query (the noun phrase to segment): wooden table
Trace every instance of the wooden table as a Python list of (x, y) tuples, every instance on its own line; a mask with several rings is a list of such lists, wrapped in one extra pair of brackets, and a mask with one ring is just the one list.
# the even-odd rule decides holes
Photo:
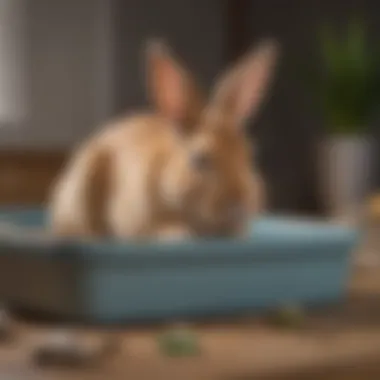
[(194, 326), (195, 331), (199, 333), (203, 354), (199, 357), (176, 359), (164, 357), (158, 351), (156, 344), (156, 335), (164, 327), (134, 328), (111, 332), (103, 331), (81, 331), (84, 339), (94, 339), (94, 344), (105, 334), (111, 334), (120, 339), (120, 347), (111, 355), (98, 360), (87, 369), (46, 369), (35, 366), (30, 357), (38, 339), (42, 339), (47, 330), (46, 326), (28, 324), (19, 322), (16, 327), (16, 336), (14, 342), (0, 345), (0, 380), (28, 379), (33, 380), (57, 379), (68, 380), (104, 379), (169, 380), (173, 379), (194, 380), (230, 379), (235, 380), (264, 379), (378, 379), (380, 375), (380, 269), (357, 270), (353, 277), (347, 302), (338, 307), (308, 316), (306, 326), (301, 330), (280, 330), (270, 326), (265, 321), (246, 317), (233, 321), (217, 322)]

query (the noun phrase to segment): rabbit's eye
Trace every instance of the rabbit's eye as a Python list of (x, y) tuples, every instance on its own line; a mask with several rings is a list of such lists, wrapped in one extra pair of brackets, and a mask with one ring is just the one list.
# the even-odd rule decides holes
[(207, 171), (211, 169), (212, 167), (212, 161), (210, 155), (206, 152), (198, 152), (191, 155), (191, 163), (194, 168), (200, 171)]

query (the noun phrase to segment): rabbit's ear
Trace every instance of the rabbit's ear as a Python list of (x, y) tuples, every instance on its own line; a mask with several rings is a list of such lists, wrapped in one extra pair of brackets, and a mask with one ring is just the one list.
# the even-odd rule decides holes
[(150, 41), (146, 49), (148, 65), (148, 87), (151, 97), (160, 113), (173, 120), (182, 122), (186, 121), (200, 112), (201, 97), (191, 76), (178, 60), (174, 58), (168, 47), (161, 41)]
[(269, 87), (269, 84), (278, 54), (278, 46), (273, 40), (264, 41), (258, 46), (254, 48), (239, 62), (224, 74), (217, 83), (212, 104), (219, 112), (229, 118), (234, 125), (240, 125), (244, 122), (257, 111)]

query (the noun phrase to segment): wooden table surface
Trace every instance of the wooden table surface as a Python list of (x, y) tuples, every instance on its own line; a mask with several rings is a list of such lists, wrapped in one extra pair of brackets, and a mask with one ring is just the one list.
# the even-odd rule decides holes
[(320, 379), (363, 379), (380, 378), (380, 269), (362, 269), (353, 274), (347, 301), (342, 305), (307, 316), (306, 326), (300, 330), (279, 330), (262, 320), (245, 317), (238, 320), (195, 325), (192, 327), (199, 335), (202, 353), (199, 357), (177, 359), (165, 357), (157, 350), (156, 337), (163, 327), (136, 328), (114, 331), (81, 331), (84, 339), (93, 339), (95, 345), (103, 335), (112, 335), (120, 340), (120, 347), (111, 355), (95, 361), (92, 365), (85, 369), (52, 369), (40, 368), (33, 363), (31, 355), (36, 344), (49, 329), (45, 326), (17, 322), (15, 339), (9, 343), (0, 345), (0, 380), (15, 379), (60, 379), (64, 380), (109, 379), (163, 380), (178, 379), (210, 380), (215, 379), (247, 380), (252, 379)]

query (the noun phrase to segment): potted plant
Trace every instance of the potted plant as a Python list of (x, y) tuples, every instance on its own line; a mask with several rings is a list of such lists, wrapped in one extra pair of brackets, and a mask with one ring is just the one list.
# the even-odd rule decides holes
[(330, 213), (336, 216), (351, 214), (360, 205), (369, 190), (371, 161), (373, 149), (371, 138), (370, 127), (380, 100), (380, 61), (369, 44), (366, 28), (364, 24), (356, 19), (347, 24), (344, 34), (338, 35), (329, 24), (325, 24), (320, 30), (318, 44), (322, 65), (319, 72), (313, 74), (314, 86), (323, 117), (325, 127), (319, 151), (322, 196)]

